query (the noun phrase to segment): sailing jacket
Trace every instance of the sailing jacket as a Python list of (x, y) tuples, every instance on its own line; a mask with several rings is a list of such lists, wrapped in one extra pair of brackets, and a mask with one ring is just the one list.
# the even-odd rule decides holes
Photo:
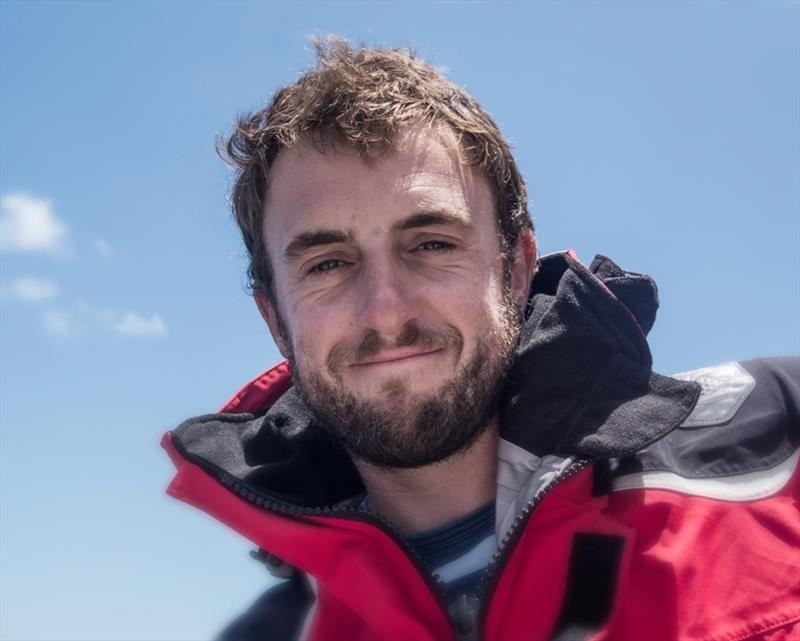
[(441, 586), (394, 528), (379, 517), (351, 506), (364, 489), (349, 456), (328, 438), (293, 387), (287, 363), (278, 364), (242, 389), (217, 413), (191, 419), (163, 437), (163, 444), (178, 469), (168, 493), (207, 512), (253, 542), (263, 560), (284, 582), (271, 589), (222, 635), (229, 640), (418, 641), (479, 639), (487, 641), (672, 641), (786, 641), (800, 637), (800, 482), (797, 462), (800, 439), (800, 359), (790, 358), (732, 362), (670, 377), (654, 374), (645, 337), (655, 319), (658, 293), (650, 277), (624, 271), (602, 256), (586, 268), (568, 252), (543, 258), (533, 285), (518, 351), (501, 403), (497, 506), (498, 551), (486, 572), (478, 601), (446, 604)]

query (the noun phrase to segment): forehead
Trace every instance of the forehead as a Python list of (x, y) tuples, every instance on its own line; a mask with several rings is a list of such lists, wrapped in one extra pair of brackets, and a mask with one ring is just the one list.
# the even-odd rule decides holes
[(494, 200), (488, 182), (482, 173), (465, 164), (456, 136), (445, 128), (408, 130), (399, 135), (394, 150), (371, 162), (365, 162), (356, 151), (346, 148), (320, 150), (307, 143), (282, 151), (273, 164), (264, 209), (263, 231), (271, 256), (278, 247), (272, 246), (281, 239), (314, 227), (331, 227), (338, 228), (388, 225), (399, 217), (426, 210), (444, 208), (462, 213), (472, 219), (487, 216), (494, 221)]

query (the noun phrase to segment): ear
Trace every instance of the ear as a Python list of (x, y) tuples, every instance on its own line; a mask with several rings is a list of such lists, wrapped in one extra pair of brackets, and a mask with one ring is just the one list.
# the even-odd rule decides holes
[(273, 339), (278, 347), (281, 354), (284, 358), (289, 358), (288, 339), (282, 330), (277, 311), (274, 305), (264, 293), (260, 292), (255, 292), (254, 297), (256, 304), (261, 315), (267, 324)]
[(526, 304), (532, 281), (537, 268), (537, 248), (535, 239), (531, 229), (525, 228), (520, 233), (514, 250), (511, 281), (514, 298), (523, 309)]

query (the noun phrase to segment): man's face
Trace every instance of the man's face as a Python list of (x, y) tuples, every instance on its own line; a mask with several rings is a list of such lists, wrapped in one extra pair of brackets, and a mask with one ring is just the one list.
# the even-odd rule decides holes
[(343, 149), (322, 153), (306, 145), (282, 151), (273, 165), (265, 210), (264, 237), (273, 268), (277, 309), (261, 297), (258, 302), (283, 353), (290, 358), (294, 379), (313, 411), (355, 457), (383, 467), (416, 467), (441, 460), (469, 446), (484, 431), (495, 411), (497, 397), (512, 358), (519, 330), (519, 307), (525, 296), (535, 253), (532, 238), (526, 234), (513, 254), (511, 276), (505, 278), (493, 197), (486, 178), (462, 164), (455, 136), (443, 129), (437, 132), (411, 130), (400, 136), (395, 151), (368, 166), (354, 151)]

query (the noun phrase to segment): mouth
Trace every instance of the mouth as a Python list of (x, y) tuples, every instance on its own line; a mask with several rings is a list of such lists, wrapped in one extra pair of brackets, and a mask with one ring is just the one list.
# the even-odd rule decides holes
[(375, 356), (353, 364), (352, 367), (371, 367), (381, 365), (406, 363), (442, 352), (443, 348), (427, 349), (422, 350), (418, 349), (406, 349), (390, 350), (384, 351)]

